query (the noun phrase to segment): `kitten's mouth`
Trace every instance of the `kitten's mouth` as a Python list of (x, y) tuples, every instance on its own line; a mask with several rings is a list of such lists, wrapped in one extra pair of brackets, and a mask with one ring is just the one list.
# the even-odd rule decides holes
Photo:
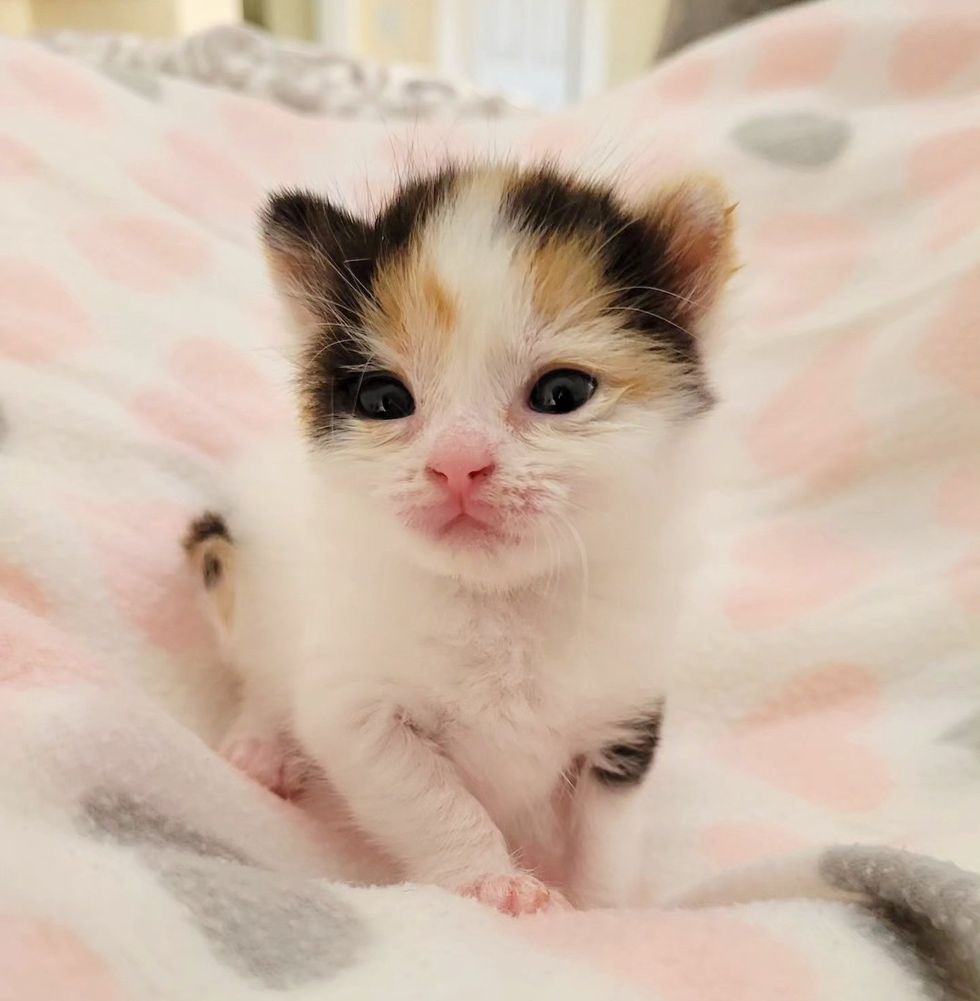
[(505, 538), (501, 530), (467, 513), (461, 512), (436, 531), (436, 537), (456, 544), (485, 546), (500, 542)]
[(409, 521), (410, 526), (434, 540), (458, 547), (489, 548), (510, 541), (510, 536), (492, 518), (476, 514), (471, 511), (456, 509), (436, 508), (414, 512)]

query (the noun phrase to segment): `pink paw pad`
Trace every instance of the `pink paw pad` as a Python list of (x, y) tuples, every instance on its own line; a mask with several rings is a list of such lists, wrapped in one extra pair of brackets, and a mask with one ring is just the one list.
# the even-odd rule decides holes
[(231, 739), (221, 749), (221, 754), (230, 764), (258, 783), (284, 799), (294, 798), (303, 789), (303, 771), (301, 758), (289, 752), (277, 739), (248, 737)]
[(552, 910), (567, 910), (571, 907), (562, 894), (527, 873), (483, 877), (461, 887), (458, 892), (462, 895), (476, 900), (510, 916), (518, 916)]

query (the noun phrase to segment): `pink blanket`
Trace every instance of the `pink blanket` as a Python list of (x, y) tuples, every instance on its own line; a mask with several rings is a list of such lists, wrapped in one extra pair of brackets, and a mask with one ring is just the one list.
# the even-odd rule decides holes
[[(401, 126), (298, 117), (265, 103), (168, 79), (131, 87), (30, 44), (0, 43), (0, 798), (0, 999), (164, 999), (337, 998), (524, 998), (766, 1001), (980, 996), (980, 130), (980, 9), (970, 0), (827, 0), (766, 19), (692, 49), (632, 86), (556, 117)], [(324, 188), (366, 208), (406, 163), (488, 151), (557, 156), (631, 179), (700, 165), (723, 175), (740, 201), (743, 267), (732, 315), (712, 351), (721, 398), (710, 561), (699, 578), (684, 661), (651, 785), (645, 911), (546, 915), (514, 922), (430, 887), (359, 888), (318, 821), (244, 781), (212, 752), (232, 699), (230, 680), (218, 668), (177, 540), (189, 515), (218, 502), (222, 466), (284, 418), (279, 324), (253, 235), (254, 210), (266, 188), (289, 182)]]

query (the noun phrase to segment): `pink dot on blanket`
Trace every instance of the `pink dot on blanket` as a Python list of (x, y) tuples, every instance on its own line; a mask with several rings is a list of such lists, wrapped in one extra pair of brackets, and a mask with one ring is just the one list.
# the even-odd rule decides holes
[(880, 712), (880, 683), (870, 671), (857, 665), (838, 664), (817, 668), (790, 680), (782, 691), (742, 720), (731, 734), (719, 741), (715, 749), (718, 757), (770, 784), (809, 802), (845, 813), (863, 813), (879, 808), (890, 796), (895, 782), (886, 761), (862, 740), (864, 733)]
[(937, 192), (934, 204), (934, 213), (932, 229), (927, 244), (929, 250), (943, 250), (948, 246), (972, 236), (980, 230), (980, 171), (976, 177), (955, 185), (949, 190)]
[(774, 524), (749, 532), (735, 546), (733, 560), (739, 576), (723, 604), (730, 623), (738, 629), (746, 632), (778, 627), (790, 624), (847, 596), (866, 583), (878, 567), (879, 561), (867, 547), (825, 529), (793, 524)]
[(955, 564), (949, 574), (949, 584), (954, 600), (968, 613), (980, 618), (980, 550), (979, 548)]
[(588, 912), (565, 912), (518, 920), (509, 926), (515, 935), (553, 954), (587, 962), (616, 978), (653, 992), (661, 1001), (758, 1001), (763, 998), (792, 998), (796, 1001), (816, 1001), (820, 997), (815, 970), (796, 946), (731, 914), (708, 911), (687, 912), (639, 911), (596, 911)]
[(142, 501), (83, 506), (81, 513), (106, 583), (119, 611), (152, 642), (169, 651), (178, 654), (203, 643), (207, 632), (195, 579), (188, 567), (180, 542), (190, 520), (191, 512), (177, 505), (163, 501)]
[(0, 258), (0, 353), (17, 361), (29, 363), (44, 363), (90, 343), (94, 338), (94, 331), (90, 320), (75, 298), (50, 270), (23, 258)]
[(747, 233), (748, 243), (746, 258), (752, 262), (754, 277), (751, 293), (754, 314), (760, 319), (772, 323), (798, 317), (818, 306), (843, 287), (853, 275), (866, 254), (868, 240), (866, 231), (856, 220), (845, 214), (801, 213), (777, 214)]
[(909, 25), (901, 31), (895, 42), (891, 63), (892, 80), (897, 93), (907, 97), (920, 97), (940, 90), (963, 72), (980, 53), (980, 29), (975, 16), (966, 17), (944, 16), (941, 11), (935, 11), (928, 17)]
[(191, 228), (148, 217), (129, 216), (95, 221), (75, 228), (71, 234), (74, 245), (96, 271), (106, 278), (139, 293), (169, 293), (184, 282), (202, 275), (211, 263), (211, 251), (207, 241)]
[(49, 605), (43, 589), (26, 570), (14, 564), (0, 561), (0, 600), (6, 600), (39, 617), (43, 618), (48, 615)]
[(9, 689), (55, 686), (81, 680), (93, 680), (101, 673), (60, 628), (19, 606), (0, 600), (0, 686)]
[(975, 126), (942, 133), (924, 140), (911, 153), (909, 159), (909, 174), (913, 191), (922, 196), (943, 194), (956, 184), (974, 180), (980, 175), (980, 128)]
[(94, 71), (72, 61), (49, 53), (38, 45), (4, 59), (3, 70), (15, 84), (24, 102), (20, 106), (24, 108), (44, 110), (56, 115), (62, 120), (85, 126), (102, 125), (106, 119), (105, 103), (94, 76)]
[(27, 916), (7, 915), (0, 918), (0, 970), (4, 971), (0, 985), (0, 1000), (9, 1001), (49, 1001), (72, 998), (87, 1001), (125, 1001), (126, 996), (118, 985), (110, 967), (71, 931), (42, 919)]
[(770, 824), (759, 822), (726, 822), (711, 825), (701, 832), (698, 840), (702, 851), (714, 862), (726, 867), (734, 867), (752, 864), (770, 858), (795, 852), (805, 848), (810, 843), (796, 832)]
[(968, 531), (980, 532), (980, 462), (974, 462), (960, 467), (953, 472), (941, 483), (937, 499), (937, 512), (941, 521), (948, 526)]
[(288, 407), (274, 385), (251, 365), (243, 352), (212, 338), (200, 337), (181, 341), (173, 351), (167, 364), (173, 380), (150, 388), (133, 398), (129, 408), (162, 435), (214, 458), (228, 458), (256, 437), (285, 423), (289, 415)]
[(263, 199), (261, 189), (237, 161), (203, 139), (183, 130), (173, 130), (165, 136), (166, 151), (131, 168), (130, 172), (136, 182), (153, 196), (197, 220), (233, 220), (248, 228), (254, 225), (254, 214)]
[(946, 303), (927, 332), (919, 351), (919, 363), (928, 372), (956, 391), (974, 400), (980, 400), (980, 337), (978, 323), (980, 316), (980, 269), (974, 269), (961, 279), (949, 293)]
[(871, 429), (858, 407), (856, 392), (867, 358), (873, 332), (857, 331), (838, 337), (792, 378), (758, 416), (749, 429), (747, 437), (748, 448), (759, 465), (772, 475), (806, 477), (814, 486), (836, 486), (859, 471), (865, 457)]
[(283, 174), (296, 173), (308, 146), (315, 149), (332, 140), (339, 126), (324, 116), (308, 119), (266, 101), (234, 95), (223, 97), (216, 109), (224, 134), (253, 161), (265, 169)]
[(820, 85), (831, 75), (844, 49), (848, 34), (848, 23), (835, 12), (820, 6), (774, 17), (770, 22), (759, 26), (755, 33), (758, 56), (747, 80), (747, 88), (751, 90), (767, 90), (814, 87)]
[(18, 181), (32, 176), (40, 172), (40, 162), (33, 150), (28, 146), (9, 136), (0, 134), (0, 180), (7, 181)]
[[(688, 55), (683, 55), (668, 63), (655, 74), (652, 80), (652, 97), (670, 102), (685, 103), (696, 102), (705, 96), (714, 78), (716, 71), (716, 58), (699, 52)], [(649, 110), (651, 93), (644, 91), (643, 100), (645, 106), (643, 110)]]

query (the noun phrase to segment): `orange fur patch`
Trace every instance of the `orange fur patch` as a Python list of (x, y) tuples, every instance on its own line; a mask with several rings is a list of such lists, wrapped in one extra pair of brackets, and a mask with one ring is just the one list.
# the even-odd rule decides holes
[(365, 309), (365, 326), (378, 337), (390, 358), (416, 358), (421, 355), (430, 357), (442, 354), (459, 322), (459, 311), (456, 299), (440, 280), (432, 266), (413, 254), (384, 269), (376, 278), (374, 289), (376, 302)]
[(566, 240), (550, 239), (533, 252), (530, 263), (533, 284), (532, 301), (538, 315), (551, 323), (563, 316), (586, 319), (598, 316), (603, 302), (601, 267), (593, 249), (580, 240)]

